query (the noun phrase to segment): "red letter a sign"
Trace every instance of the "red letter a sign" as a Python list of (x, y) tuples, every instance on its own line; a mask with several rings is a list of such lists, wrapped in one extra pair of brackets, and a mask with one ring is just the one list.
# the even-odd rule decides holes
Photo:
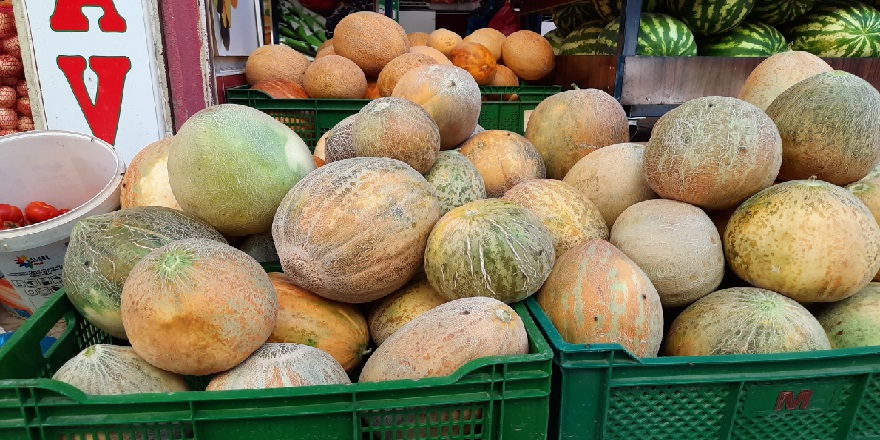
[(84, 6), (99, 7), (103, 9), (103, 15), (98, 21), (98, 25), (102, 32), (126, 32), (126, 21), (120, 16), (112, 0), (57, 0), (55, 9), (50, 19), (50, 28), (57, 32), (62, 32), (66, 31), (75, 32), (88, 32), (89, 24), (87, 17), (81, 12)]
[(118, 130), (125, 78), (131, 67), (131, 60), (126, 57), (102, 57), (94, 56), (89, 58), (89, 67), (96, 73), (98, 80), (97, 91), (94, 104), (92, 102), (85, 85), (84, 76), (87, 61), (81, 56), (58, 56), (57, 61), (58, 65), (65, 75), (89, 126), (95, 136), (113, 145)]

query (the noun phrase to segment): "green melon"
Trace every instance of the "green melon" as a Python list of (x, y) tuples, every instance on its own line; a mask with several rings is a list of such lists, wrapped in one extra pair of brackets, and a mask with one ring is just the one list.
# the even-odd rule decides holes
[(756, 0), (669, 0), (668, 5), (671, 14), (678, 18), (692, 30), (694, 34), (703, 35), (708, 35), (726, 32), (743, 22), (749, 14), (754, 6)]
[(205, 220), (224, 234), (238, 236), (266, 232), (270, 229), (275, 212), (282, 198), (304, 176), (315, 169), (315, 163), (309, 149), (296, 133), (267, 114), (249, 107), (233, 104), (222, 104), (199, 111), (188, 119), (173, 138), (168, 160), (169, 182), (175, 197), (184, 210)]
[(750, 287), (719, 290), (706, 296), (691, 305), (674, 320), (665, 341), (665, 354), (669, 356), (698, 356), (744, 354), (764, 354), (829, 350), (831, 346), (823, 328), (808, 310), (793, 300), (772, 291)]
[[(692, 33), (684, 23), (666, 14), (652, 13), (643, 13), (640, 18), (639, 35), (637, 42), (637, 54), (645, 56), (693, 56), (697, 54), (697, 46)], [(606, 26), (597, 40), (595, 47), (595, 55), (613, 55), (617, 53), (618, 37), (620, 28), (618, 19)]]
[(121, 296), (124, 284), (132, 268), (149, 252), (173, 241), (188, 238), (206, 238), (226, 243), (224, 237), (207, 223), (189, 214), (170, 208), (155, 206), (144, 206), (88, 217), (78, 222), (73, 229), (64, 262), (62, 281), (68, 297), (80, 313), (92, 324), (117, 338), (126, 338), (120, 313)]
[(560, 36), (565, 37), (571, 32), (592, 18), (591, 9), (591, 0), (585, 0), (571, 3), (554, 8), (551, 13), (553, 22)]
[(786, 40), (782, 33), (772, 26), (762, 23), (750, 23), (746, 22), (739, 25), (729, 31), (707, 37), (700, 42), (698, 51), (701, 56), (738, 57), (767, 57), (788, 50)]
[(550, 43), (555, 55), (559, 55), (561, 50), (561, 45), (564, 38), (561, 35), (557, 28), (544, 34), (544, 38)]
[(811, 10), (817, 2), (817, 0), (756, 0), (753, 8), (749, 16), (749, 20), (766, 23), (770, 25), (779, 25), (787, 23), (799, 18)]
[(517, 302), (535, 293), (542, 285), (551, 271), (555, 258), (553, 237), (537, 216), (516, 203), (495, 199), (486, 199), (472, 202), (452, 210), (441, 218), (430, 235), (424, 257), (425, 271), (431, 284), (441, 295), (451, 300), (467, 297), (483, 296), (494, 298), (506, 303)]
[(819, 322), (824, 328), (833, 348), (844, 348), (874, 346), (880, 346), (880, 283), (871, 283), (857, 294), (838, 302), (830, 304), (818, 311), (815, 315)]
[(115, 395), (149, 393), (166, 393), (187, 391), (188, 387), (181, 376), (155, 367), (145, 361), (130, 347), (106, 344), (96, 344), (86, 348), (63, 364), (51, 378), (69, 384), (89, 395)]
[(819, 5), (808, 14), (792, 24), (786, 31), (793, 50), (801, 50), (823, 57), (880, 57), (880, 12), (875, 8), (856, 1), (835, 1)]
[(596, 40), (605, 28), (605, 23), (599, 20), (592, 20), (585, 23), (570, 33), (561, 43), (560, 50), (560, 55), (590, 55), (594, 53)]
[(441, 216), (453, 209), (475, 200), (487, 198), (486, 189), (482, 177), (476, 167), (466, 157), (456, 150), (447, 150), (440, 152), (434, 165), (424, 176), (434, 189), (441, 206)]

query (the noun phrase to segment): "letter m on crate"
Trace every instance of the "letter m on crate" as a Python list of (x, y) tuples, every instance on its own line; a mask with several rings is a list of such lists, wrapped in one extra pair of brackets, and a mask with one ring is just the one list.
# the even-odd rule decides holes
[(808, 389), (806, 390), (801, 390), (796, 396), (793, 391), (781, 391), (778, 395), (775, 406), (774, 411), (782, 411), (786, 410), (790, 411), (795, 410), (805, 410), (809, 408), (811, 398), (813, 394), (813, 390)]

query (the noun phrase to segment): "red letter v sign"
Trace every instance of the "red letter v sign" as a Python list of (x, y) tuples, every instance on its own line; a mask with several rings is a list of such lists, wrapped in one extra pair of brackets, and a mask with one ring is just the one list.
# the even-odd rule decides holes
[(89, 126), (95, 136), (113, 145), (117, 133), (120, 116), (125, 78), (131, 67), (131, 60), (126, 57), (105, 57), (93, 56), (89, 58), (89, 66), (96, 74), (98, 78), (97, 92), (93, 104), (85, 85), (84, 76), (86, 65), (85, 57), (79, 56), (58, 56), (57, 61), (59, 67), (64, 73)]

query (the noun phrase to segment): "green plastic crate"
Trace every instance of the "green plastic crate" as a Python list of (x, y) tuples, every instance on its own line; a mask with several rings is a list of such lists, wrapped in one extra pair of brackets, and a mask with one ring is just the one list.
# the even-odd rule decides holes
[(620, 440), (649, 439), (692, 440), (814, 440), (880, 440), (880, 347), (769, 355), (734, 355), (728, 356), (636, 358), (617, 344), (570, 344), (565, 342), (536, 302), (529, 297), (526, 304), (554, 351), (554, 365), (549, 438)]
[[(178, 393), (113, 396), (89, 396), (66, 384), (48, 379), (62, 364), (90, 344), (118, 342), (83, 319), (60, 290), (0, 349), (0, 440), (87, 440), (133, 440), (202, 439), (206, 440), (279, 439), (493, 439), (508, 440), (545, 438), (547, 430), (552, 352), (522, 303), (513, 306), (522, 318), (529, 336), (530, 354), (479, 359), (466, 364), (450, 377), (378, 383), (214, 392), (195, 391)], [(67, 329), (43, 357), (38, 343), (60, 319), (66, 320)], [(206, 386), (206, 378), (187, 378), (191, 386)]]
[[(343, 119), (357, 112), (371, 101), (364, 99), (273, 99), (261, 91), (250, 89), (247, 85), (226, 89), (226, 103), (244, 105), (263, 111), (293, 129), (313, 151), (321, 136)], [(561, 86), (529, 86), (497, 87), (481, 86), (481, 93), (485, 100), (482, 103), (479, 124), (486, 129), (507, 130), (522, 134), (526, 131), (524, 119), (527, 113), (532, 110), (545, 98), (561, 91)], [(520, 101), (500, 101), (501, 94), (518, 94)]]

